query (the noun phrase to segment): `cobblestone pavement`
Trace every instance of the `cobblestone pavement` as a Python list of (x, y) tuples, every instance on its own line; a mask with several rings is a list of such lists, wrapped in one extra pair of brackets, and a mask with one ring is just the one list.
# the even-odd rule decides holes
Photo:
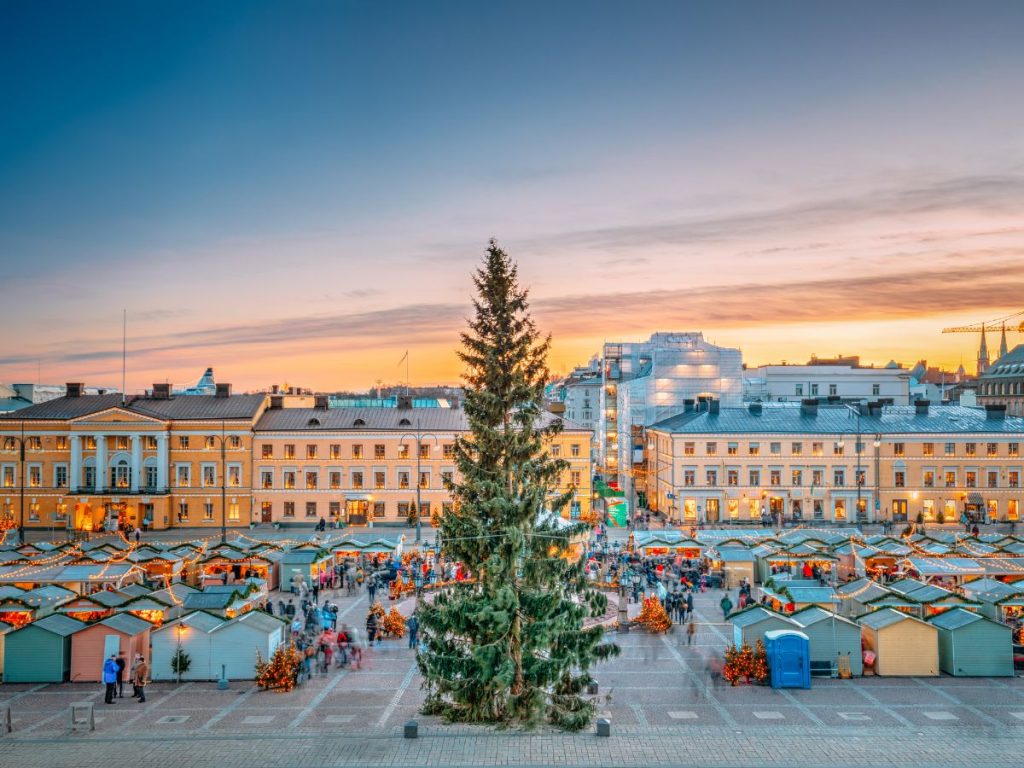
[[(191, 768), (436, 765), (723, 766), (1020, 766), (1024, 735), (1024, 679), (926, 679), (865, 678), (851, 681), (815, 680), (812, 690), (777, 691), (763, 687), (724, 687), (714, 672), (728, 633), (717, 606), (721, 592), (711, 592), (697, 599), (699, 631), (692, 647), (680, 630), (664, 637), (637, 632), (617, 636), (623, 655), (595, 671), (600, 684), (598, 711), (612, 721), (612, 737), (599, 739), (594, 733), (564, 734), (540, 730), (527, 734), (449, 725), (417, 714), (423, 697), (411, 650), (396, 640), (369, 651), (367, 665), (360, 671), (332, 671), (287, 694), (259, 692), (248, 682), (232, 682), (228, 691), (218, 691), (215, 683), (152, 684), (143, 706), (128, 697), (109, 707), (102, 703), (102, 686), (81, 684), (53, 686), (13, 685), (0, 687), (0, 700), (12, 705), (14, 733), (0, 739), (0, 765), (24, 768), (105, 768), (120, 761)], [(71, 702), (95, 703), (97, 731), (71, 733), (68, 721)], [(344, 621), (362, 622), (367, 607), (365, 595), (338, 598)], [(412, 717), (420, 722), (420, 739), (402, 739), (402, 724)], [(413, 606), (409, 599), (399, 606), (407, 614)]]

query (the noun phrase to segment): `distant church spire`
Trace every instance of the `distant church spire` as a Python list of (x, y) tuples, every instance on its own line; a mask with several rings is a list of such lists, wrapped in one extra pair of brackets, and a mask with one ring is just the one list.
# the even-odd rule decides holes
[(980, 376), (986, 372), (989, 366), (989, 357), (984, 324), (981, 330), (981, 340), (977, 362), (977, 375)]
[(1007, 342), (1006, 337), (1006, 328), (1003, 322), (1001, 332), (1001, 338), (999, 352), (999, 357), (1002, 358), (1007, 354), (1008, 350)]

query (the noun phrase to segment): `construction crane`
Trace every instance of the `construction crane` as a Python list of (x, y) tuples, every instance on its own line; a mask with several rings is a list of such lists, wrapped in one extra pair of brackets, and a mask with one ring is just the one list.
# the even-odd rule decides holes
[[(980, 333), (980, 342), (978, 354), (978, 375), (985, 373), (989, 366), (989, 357), (987, 343), (985, 335), (986, 330), (995, 331), (1001, 331), (1000, 347), (996, 359), (1003, 357), (1007, 353), (1006, 332), (1024, 332), (1024, 310), (999, 318), (974, 325), (944, 328), (941, 333)], [(1011, 321), (1008, 328), (1007, 321)]]

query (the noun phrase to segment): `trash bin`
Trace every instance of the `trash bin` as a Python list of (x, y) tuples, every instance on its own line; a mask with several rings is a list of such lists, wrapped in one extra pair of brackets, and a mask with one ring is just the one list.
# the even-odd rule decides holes
[(811, 688), (809, 641), (808, 636), (800, 632), (791, 630), (772, 630), (764, 634), (772, 688)]

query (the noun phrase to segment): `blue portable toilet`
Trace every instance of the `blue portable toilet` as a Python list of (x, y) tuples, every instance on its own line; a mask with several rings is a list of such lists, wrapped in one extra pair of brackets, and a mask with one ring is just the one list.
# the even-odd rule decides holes
[(810, 646), (808, 636), (801, 632), (790, 630), (773, 630), (765, 633), (765, 644), (772, 688), (811, 688), (810, 666)]

